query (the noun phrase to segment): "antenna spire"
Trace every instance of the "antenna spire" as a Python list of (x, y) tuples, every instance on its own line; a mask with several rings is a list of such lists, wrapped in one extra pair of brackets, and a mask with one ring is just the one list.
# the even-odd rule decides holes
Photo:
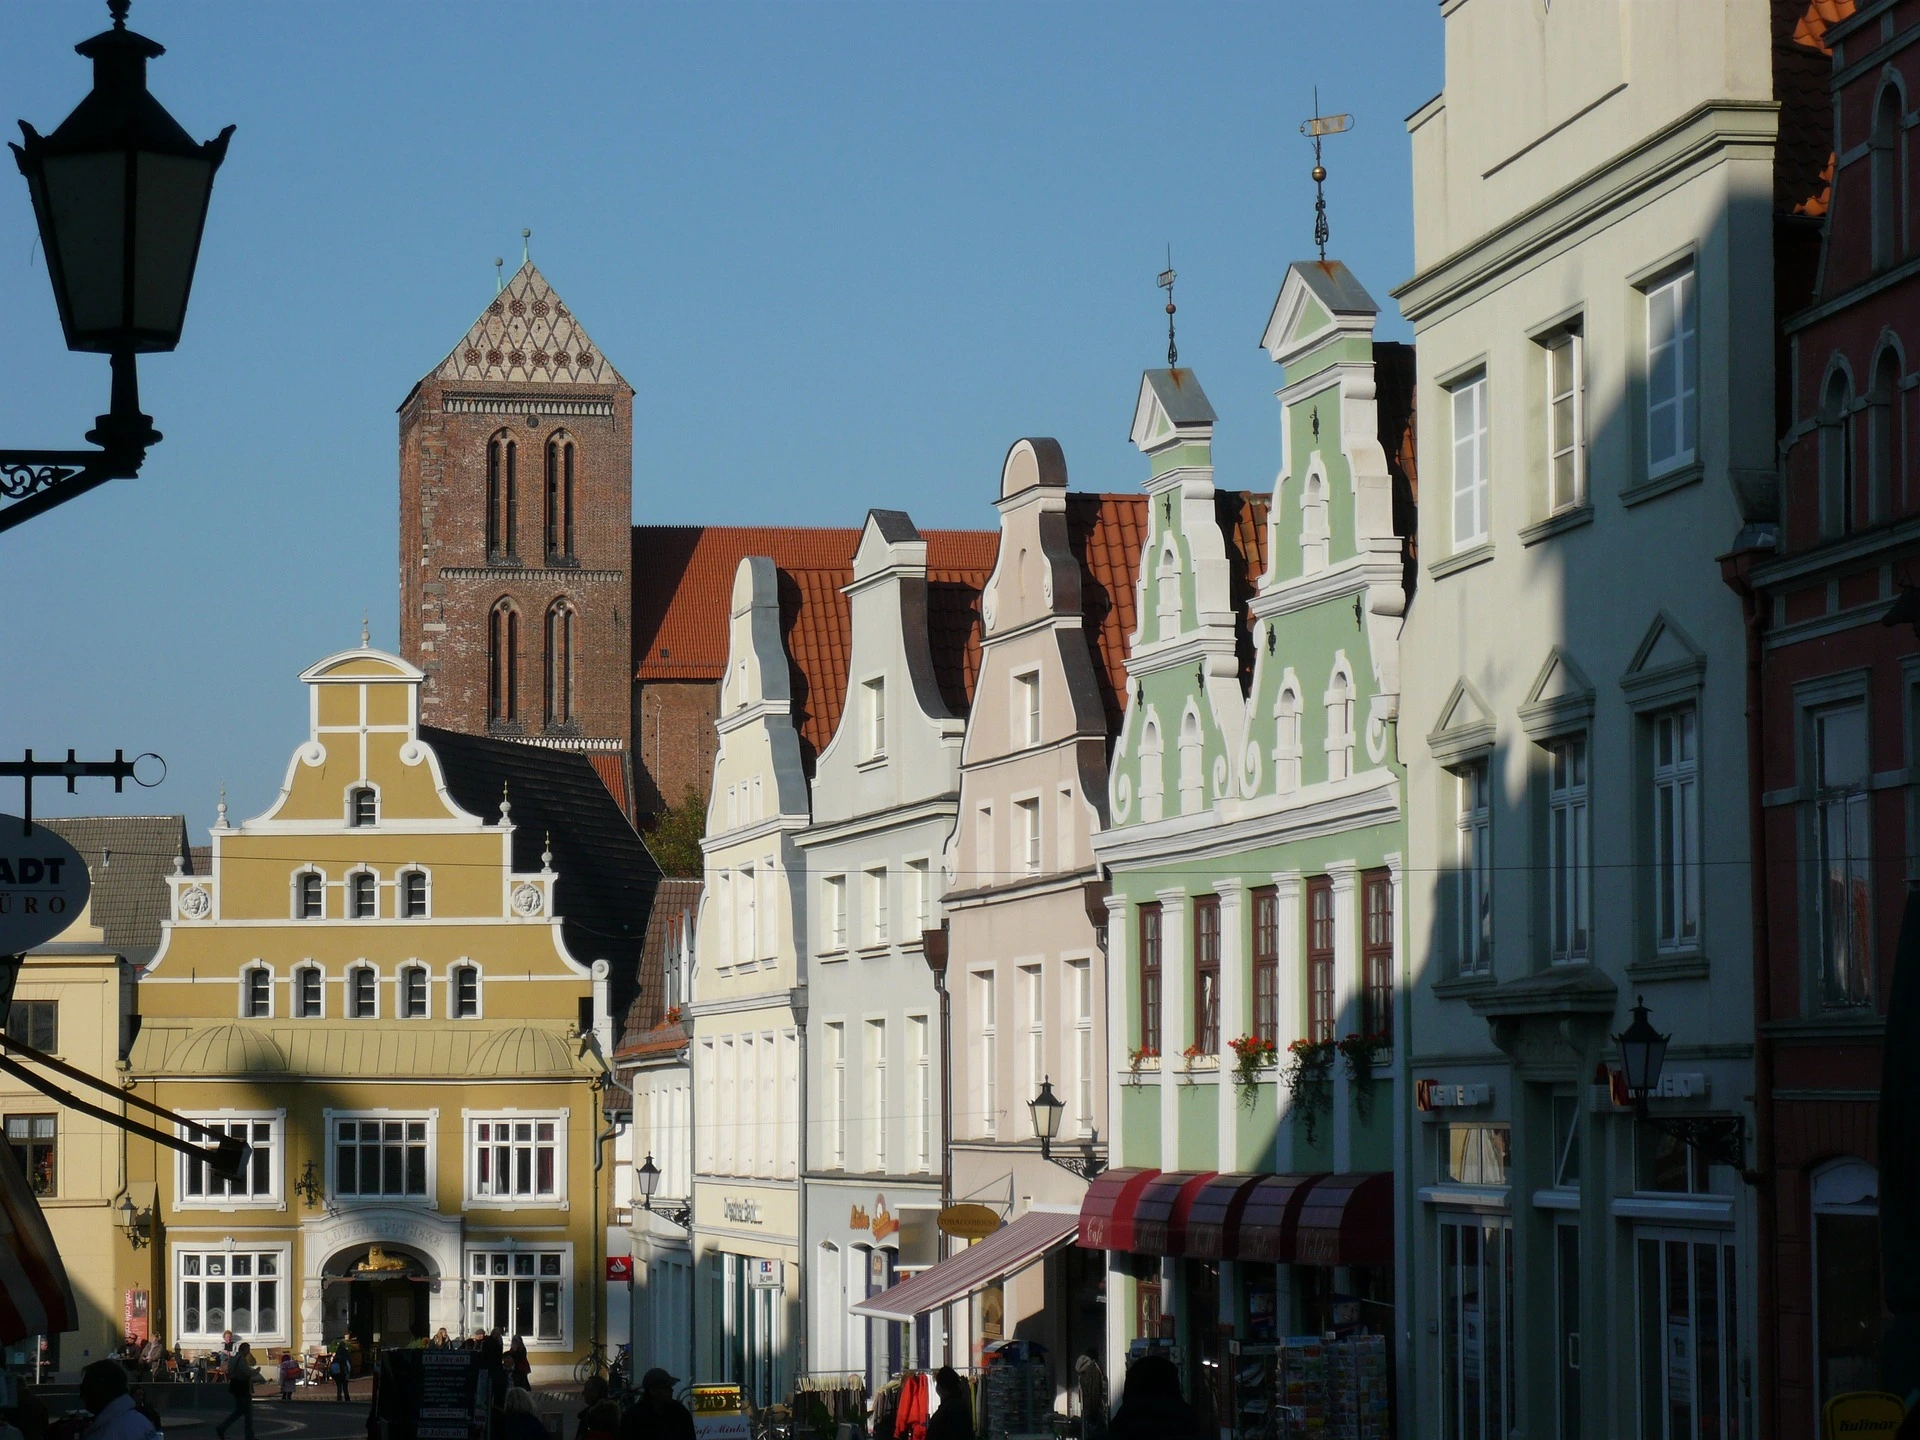
[(530, 228), (523, 228), (521, 232), (523, 243), (523, 264), (530, 262), (530, 240), (531, 232)]
[(503, 257), (495, 256), (493, 262), (496, 269), (496, 295), (504, 289), (504, 281), (502, 268), (504, 263)]
[(369, 612), (363, 609), (363, 618), (361, 640), (361, 649), (370, 648), (370, 635)]
[(1176, 312), (1173, 293), (1176, 274), (1170, 263), (1170, 242), (1167, 248), (1167, 267), (1158, 276), (1157, 285), (1168, 293), (1165, 309), (1168, 319), (1168, 347), (1167, 358), (1169, 369), (1177, 366), (1174, 317)]
[(1314, 147), (1314, 165), (1310, 173), (1316, 188), (1314, 237), (1320, 260), (1325, 262), (1327, 241), (1330, 233), (1327, 219), (1323, 185), (1328, 172), (1322, 163), (1321, 148), (1323, 136), (1345, 132), (1352, 127), (1352, 115), (1345, 113), (1329, 116), (1320, 114), (1316, 85), (1314, 91), (1314, 116), (1300, 125), (1301, 133), (1311, 139)]

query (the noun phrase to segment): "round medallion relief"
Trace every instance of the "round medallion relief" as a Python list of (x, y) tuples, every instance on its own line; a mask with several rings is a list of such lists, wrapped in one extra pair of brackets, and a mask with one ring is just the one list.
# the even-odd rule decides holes
[(521, 884), (514, 889), (511, 899), (512, 907), (517, 914), (529, 917), (537, 915), (542, 911), (543, 899), (540, 889), (532, 884)]

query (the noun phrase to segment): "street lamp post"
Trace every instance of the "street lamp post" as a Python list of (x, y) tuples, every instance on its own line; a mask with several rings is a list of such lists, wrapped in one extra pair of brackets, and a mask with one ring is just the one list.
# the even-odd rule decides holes
[(86, 436), (96, 450), (0, 450), (0, 496), (15, 502), (0, 511), (0, 530), (6, 530), (111, 479), (135, 477), (158, 433), (139, 406), (136, 355), (174, 350), (181, 334), (215, 174), (225, 156), (233, 125), (205, 144), (195, 142), (146, 88), (146, 63), (165, 48), (125, 27), (129, 0), (108, 0), (114, 26), (74, 47), (94, 65), (93, 89), (57, 128), (44, 137), (22, 120), (23, 143), (10, 146), (28, 186), (67, 346), (70, 350), (108, 354), (111, 367), (110, 407)]
[(1658, 1031), (1650, 1022), (1648, 1009), (1642, 996), (1631, 1009), (1632, 1021), (1624, 1031), (1611, 1037), (1620, 1049), (1622, 1078), (1638, 1119), (1699, 1153), (1706, 1161), (1731, 1167), (1748, 1185), (1759, 1183), (1760, 1174), (1746, 1167), (1745, 1122), (1741, 1116), (1651, 1116), (1648, 1099), (1658, 1089), (1671, 1036)]
[(1062, 1159), (1051, 1154), (1052, 1143), (1057, 1137), (1065, 1106), (1052, 1089), (1049, 1077), (1043, 1077), (1042, 1084), (1034, 1099), (1028, 1102), (1034, 1134), (1040, 1143), (1042, 1158), (1084, 1179), (1091, 1180), (1105, 1168), (1104, 1164), (1093, 1152), (1091, 1144), (1087, 1146), (1086, 1154), (1080, 1159)]
[(669, 1210), (655, 1211), (652, 1203), (659, 1186), (661, 1173), (649, 1150), (643, 1164), (636, 1173), (637, 1184), (643, 1199), (644, 1209), (650, 1214), (655, 1214), (684, 1230), (691, 1230), (691, 1207), (684, 1204)]

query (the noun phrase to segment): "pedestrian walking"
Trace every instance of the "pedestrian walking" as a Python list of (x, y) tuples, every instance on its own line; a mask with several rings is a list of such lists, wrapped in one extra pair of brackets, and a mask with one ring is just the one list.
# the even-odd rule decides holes
[(336, 1344), (331, 1358), (330, 1373), (336, 1386), (336, 1403), (350, 1402), (351, 1397), (349, 1385), (352, 1371), (350, 1351), (344, 1336)]
[(617, 1440), (694, 1440), (695, 1431), (690, 1411), (673, 1396), (678, 1380), (664, 1369), (655, 1366), (642, 1377), (640, 1397), (621, 1417)]
[(244, 1440), (256, 1440), (252, 1407), (255, 1380), (259, 1378), (253, 1360), (249, 1342), (239, 1343), (228, 1365), (227, 1388), (234, 1407), (228, 1417), (213, 1428), (223, 1440), (229, 1427), (237, 1420), (242, 1422)]
[(292, 1401), (295, 1389), (302, 1373), (302, 1367), (290, 1349), (282, 1352), (278, 1369), (280, 1396), (283, 1401)]
[(1114, 1411), (1108, 1433), (1111, 1440), (1201, 1440), (1205, 1433), (1196, 1414), (1181, 1395), (1178, 1373), (1171, 1360), (1162, 1355), (1148, 1355), (1135, 1362), (1126, 1374), (1120, 1406)]
[(515, 1334), (506, 1359), (510, 1385), (525, 1390), (531, 1390), (530, 1378), (531, 1364), (523, 1337)]

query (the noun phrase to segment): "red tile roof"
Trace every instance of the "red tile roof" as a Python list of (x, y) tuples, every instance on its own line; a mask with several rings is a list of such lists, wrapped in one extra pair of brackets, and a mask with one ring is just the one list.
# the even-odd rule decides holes
[[(771, 558), (779, 569), (782, 628), (789, 655), (795, 713), (807, 767), (831, 739), (843, 709), (850, 656), (850, 609), (842, 588), (852, 581), (852, 559), (861, 532), (840, 528), (636, 526), (633, 535), (635, 677), (640, 681), (719, 681), (726, 665), (732, 587), (739, 559), (757, 554)], [(927, 531), (930, 647), (941, 694), (957, 715), (967, 711), (979, 665), (979, 594), (995, 563), (998, 531)]]
[(1776, 155), (1775, 193), (1776, 207), (1789, 213), (1815, 217), (1825, 215), (1830, 199), (1833, 166), (1831, 49), (1825, 42), (1826, 30), (1855, 13), (1856, 0), (1772, 0), (1773, 68), (1776, 97), (1781, 107)]
[(669, 1023), (664, 1014), (664, 990), (666, 959), (669, 949), (680, 949), (683, 929), (695, 921), (704, 883), (698, 878), (662, 877), (656, 890), (643, 939), (637, 973), (633, 978), (633, 1000), (624, 1015), (616, 1042), (616, 1056), (669, 1052), (686, 1045), (686, 1035), (677, 1018)]
[(624, 752), (588, 752), (588, 760), (624, 814), (630, 811)]

